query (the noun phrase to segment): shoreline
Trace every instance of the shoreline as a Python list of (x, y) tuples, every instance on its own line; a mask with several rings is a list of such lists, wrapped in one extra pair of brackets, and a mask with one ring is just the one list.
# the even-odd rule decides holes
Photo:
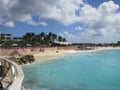
[[(26, 54), (33, 55), (35, 59), (35, 62), (33, 63), (39, 62), (47, 61), (60, 58), (70, 54), (78, 53), (93, 52), (104, 50), (116, 49), (120, 49), (120, 47), (95, 47), (91, 50), (75, 50), (74, 49), (72, 50), (73, 49), (69, 50), (59, 49), (61, 50), (53, 49), (45, 49), (45, 51), (44, 52), (36, 51), (32, 51), (28, 53), (24, 53), (26, 56)], [(33, 64), (31, 63), (27, 64), (24, 64), (20, 66), (28, 65)], [(10, 57), (8, 56), (0, 56), (3, 57)]]
[(56, 52), (56, 50), (52, 50), (48, 50), (44, 52), (38, 52), (31, 54), (35, 57), (36, 61), (47, 61), (52, 59), (56, 59), (66, 56), (68, 54), (73, 54), (71, 53), (75, 54), (73, 53), (79, 53), (90, 52), (94, 52), (104, 50), (116, 49), (120, 49), (120, 47), (98, 47), (96, 48), (92, 49), (94, 50), (57, 50), (59, 52)]
[(104, 50), (116, 49), (120, 49), (120, 47), (96, 47), (92, 50), (66, 50), (66, 54), (67, 52), (68, 54), (71, 53), (79, 53), (90, 52), (94, 52)]

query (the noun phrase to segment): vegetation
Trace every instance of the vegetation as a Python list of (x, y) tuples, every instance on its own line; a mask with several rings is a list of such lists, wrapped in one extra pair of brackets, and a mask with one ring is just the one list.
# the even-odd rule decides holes
[[(51, 46), (60, 45), (59, 41), (60, 42), (67, 42), (67, 40), (61, 36), (55, 34), (51, 32), (50, 32), (47, 34), (43, 32), (42, 32), (38, 34), (26, 32), (28, 33), (25, 34), (21, 37), (12, 37), (12, 35), (10, 34), (0, 34), (0, 46), (8, 47), (19, 46), (25, 47), (28, 46)], [(100, 43), (96, 44), (92, 43), (72, 43), (73, 47), (74, 45), (80, 47), (78, 48), (90, 46), (91, 47), (98, 46), (105, 47), (110, 46), (117, 47), (115, 46), (120, 46), (120, 41), (116, 42), (118, 43), (103, 43), (105, 44)]]
[[(12, 44), (16, 44), (20, 46), (38, 46), (42, 45), (47, 46), (52, 46), (58, 44), (55, 42), (66, 42), (67, 40), (66, 39), (51, 32), (50, 32), (47, 34), (43, 32), (42, 32), (38, 34), (26, 32), (28, 33), (25, 34), (21, 37), (13, 37), (12, 39), (10, 33), (9, 35), (7, 34), (2, 34), (0, 39), (0, 43), (2, 46), (11, 47), (14, 45)], [(7, 38), (4, 37), (8, 36), (7, 37)]]
[(12, 47), (14, 42), (13, 40), (8, 40), (4, 42), (3, 41), (3, 46), (10, 47)]

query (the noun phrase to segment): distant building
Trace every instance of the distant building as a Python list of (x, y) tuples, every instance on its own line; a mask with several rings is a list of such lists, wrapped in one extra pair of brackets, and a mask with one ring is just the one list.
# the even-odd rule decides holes
[(18, 42), (22, 41), (24, 39), (21, 37), (13, 37), (13, 41)]
[(0, 41), (3, 42), (8, 40), (12, 40), (12, 36), (13, 35), (9, 34), (0, 33)]
[(58, 42), (58, 41), (55, 43), (62, 45), (68, 45), (73, 43), (67, 42)]
[(28, 48), (29, 47), (33, 46), (31, 44), (27, 44)]
[(8, 34), (0, 33), (0, 41), (2, 42), (10, 40), (13, 40), (15, 43), (18, 42), (22, 41), (24, 39), (21, 37), (12, 37), (12, 34)]
[(13, 44), (14, 47), (17, 47), (19, 45), (17, 44)]

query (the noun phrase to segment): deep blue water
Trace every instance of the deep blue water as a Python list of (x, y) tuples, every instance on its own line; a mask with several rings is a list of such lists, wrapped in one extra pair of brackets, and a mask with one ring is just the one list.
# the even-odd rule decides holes
[(42, 62), (37, 62), (37, 63), (25, 66), (23, 66), (23, 69), (25, 74), (24, 85), (28, 90), (120, 90), (120, 49), (116, 50), (106, 50), (94, 52), (80, 53), (78, 53), (70, 54), (66, 56), (56, 60), (56, 59), (48, 61)]

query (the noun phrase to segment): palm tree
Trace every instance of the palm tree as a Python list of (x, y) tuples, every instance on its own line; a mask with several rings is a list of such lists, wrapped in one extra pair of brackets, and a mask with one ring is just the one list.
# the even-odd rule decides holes
[(40, 35), (42, 39), (43, 40), (45, 39), (43, 38), (47, 35), (43, 32), (41, 32)]
[(63, 42), (66, 42), (67, 41), (64, 37), (63, 40)]
[(27, 46), (27, 43), (24, 41), (22, 41), (18, 43), (20, 46), (25, 47)]
[(53, 42), (57, 39), (57, 35), (55, 34), (52, 35), (53, 41)]
[(23, 43), (24, 41), (27, 45), (27, 43), (32, 44), (32, 46), (36, 46), (41, 44), (42, 45), (55, 45), (55, 40), (61, 42), (63, 41), (64, 42), (67, 40), (61, 36), (57, 36), (57, 35), (51, 32), (50, 32), (47, 34), (46, 34), (43, 32), (39, 33), (41, 34), (36, 35), (33, 33), (26, 33), (23, 37)]
[(42, 41), (42, 38), (40, 34), (36, 35), (36, 40), (40, 45)]
[(28, 42), (30, 38), (30, 33), (25, 33), (27, 34), (23, 35), (23, 40), (26, 42)]
[(46, 34), (43, 32), (40, 33), (41, 39), (41, 44), (44, 45), (45, 44), (45, 40)]
[(49, 32), (48, 36), (48, 40), (51, 45), (53, 42), (53, 36), (52, 38), (53, 33)]
[(15, 43), (11, 40), (8, 40), (4, 42), (3, 45), (4, 46), (9, 47), (13, 47), (13, 43)]
[(48, 35), (51, 36), (52, 36), (53, 33), (51, 32), (50, 31)]
[(33, 33), (27, 33), (23, 36), (23, 40), (27, 43), (34, 44), (36, 41), (36, 35)]
[(63, 40), (61, 36), (58, 36), (58, 41), (60, 42), (64, 41)]
[(47, 37), (48, 37), (46, 34), (42, 41), (42, 45), (46, 45), (48, 41)]

